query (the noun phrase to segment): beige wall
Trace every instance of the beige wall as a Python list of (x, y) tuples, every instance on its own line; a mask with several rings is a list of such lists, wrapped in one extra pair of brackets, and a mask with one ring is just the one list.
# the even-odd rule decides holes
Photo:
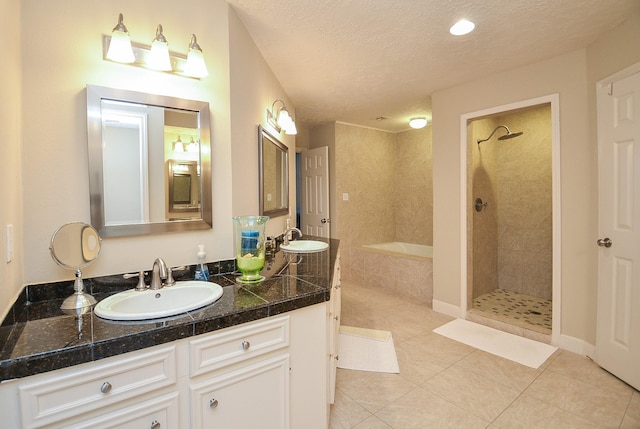
[[(265, 128), (289, 148), (289, 216), (284, 215), (270, 219), (266, 226), (266, 235), (279, 235), (285, 230), (287, 216), (295, 221), (296, 188), (295, 173), (295, 148), (296, 136), (287, 135), (283, 132), (279, 133), (267, 123), (267, 111), (277, 99), (283, 100), (289, 110), (294, 112), (294, 107), (236, 14), (229, 8), (229, 22), (230, 90), (231, 94), (230, 107), (231, 139), (229, 145), (231, 151), (232, 197), (233, 215), (256, 215), (259, 210), (258, 187), (258, 124), (262, 124)], [(232, 256), (233, 244), (224, 246)], [(227, 217), (228, 227), (227, 232), (231, 233), (231, 219)]]
[[(0, 63), (0, 93), (2, 97), (0, 109), (0, 159), (3, 163), (0, 172), (0, 241), (0, 320), (4, 319), (7, 309), (6, 303), (13, 302), (22, 287), (23, 277), (23, 244), (22, 232), (23, 226), (21, 152), (21, 100), (20, 93), (22, 82), (21, 73), (20, 38), (15, 36), (20, 33), (20, 2), (16, 0), (0, 0), (0, 40), (3, 40), (3, 59)], [(6, 225), (13, 225), (14, 253), (12, 262), (6, 263)]]
[[(596, 80), (640, 60), (640, 53), (637, 41), (640, 37), (640, 19), (636, 13), (629, 21), (598, 40), (592, 47), (563, 55), (434, 93), (433, 103), (434, 177), (434, 299), (445, 304), (460, 305), (461, 267), (460, 236), (461, 214), (460, 118), (463, 114), (557, 93), (560, 99), (560, 163), (561, 173), (562, 307), (561, 334), (580, 340), (593, 345), (595, 341), (595, 326), (597, 255), (594, 241), (597, 236), (597, 172), (596, 168), (597, 152), (595, 132), (595, 93), (592, 88)], [(602, 61), (610, 61), (606, 67), (602, 65)], [(610, 50), (617, 50), (617, 54), (611, 55)]]
[[(61, 224), (71, 221), (90, 222), (89, 206), (85, 86), (93, 84), (207, 101), (211, 108), (213, 187), (213, 230), (105, 239), (100, 257), (83, 271), (86, 277), (149, 269), (155, 257), (162, 257), (171, 265), (194, 264), (198, 244), (206, 244), (208, 261), (233, 257), (232, 225), (231, 216), (258, 212), (257, 124), (266, 124), (266, 110), (276, 98), (284, 98), (290, 108), (294, 109), (245, 30), (223, 0), (193, 0), (188, 8), (199, 13), (184, 13), (184, 7), (170, 0), (111, 1), (107, 3), (94, 0), (15, 1), (2, 0), (0, 7), (3, 25), (1, 32), (10, 42), (5, 53), (17, 61), (3, 61), (3, 93), (10, 97), (11, 103), (3, 103), (3, 110), (10, 105), (15, 109), (1, 115), (3, 140), (17, 142), (10, 146), (2, 145), (2, 158), (16, 161), (1, 174), (10, 174), (0, 185), (3, 200), (12, 202), (0, 208), (0, 224), (13, 223), (16, 227), (17, 258), (12, 264), (2, 266), (3, 287), (0, 293), (0, 315), (4, 315), (23, 284), (73, 279), (73, 273), (57, 266), (50, 257), (48, 248), (51, 235)], [(149, 44), (158, 23), (162, 23), (172, 50), (185, 53), (191, 33), (196, 33), (209, 69), (208, 78), (196, 80), (109, 62), (102, 60), (101, 38), (113, 28), (121, 11), (134, 42)], [(296, 139), (287, 137), (282, 140), (293, 152)], [(274, 220), (272, 227), (280, 231), (285, 217)], [(20, 269), (24, 245), (24, 272)], [(21, 197), (24, 201), (24, 213), (20, 211)], [(24, 183), (19, 185), (20, 172)]]

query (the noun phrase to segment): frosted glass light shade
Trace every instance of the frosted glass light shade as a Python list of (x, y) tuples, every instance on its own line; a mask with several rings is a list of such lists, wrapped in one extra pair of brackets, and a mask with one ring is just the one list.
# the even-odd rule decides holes
[(419, 118), (414, 118), (410, 119), (409, 124), (411, 128), (418, 129), (425, 127), (427, 124), (427, 119), (423, 117), (417, 117)]
[(130, 37), (129, 37), (128, 33), (115, 30), (112, 34), (107, 54), (107, 58), (110, 60), (122, 63), (132, 63), (136, 60), (132, 49)]
[(297, 133), (297, 128), (294, 121), (292, 119), (288, 127), (284, 128), (285, 132), (285, 134), (290, 135), (296, 135)]
[(148, 63), (149, 67), (161, 71), (168, 71), (172, 70), (171, 64), (169, 56), (168, 44), (157, 40), (154, 40), (151, 47)]

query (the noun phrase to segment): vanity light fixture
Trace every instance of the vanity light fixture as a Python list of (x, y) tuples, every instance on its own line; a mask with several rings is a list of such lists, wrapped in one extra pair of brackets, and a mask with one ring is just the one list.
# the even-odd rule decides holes
[(123, 14), (119, 13), (118, 22), (112, 31), (111, 40), (106, 56), (109, 59), (116, 62), (127, 63), (132, 63), (136, 60), (133, 52), (129, 33), (126, 27), (123, 23)]
[(156, 35), (152, 43), (149, 58), (149, 67), (154, 68), (152, 69), (163, 71), (168, 71), (172, 70), (169, 54), (168, 43), (163, 34), (163, 29), (161, 24), (158, 24), (156, 31)]
[(203, 55), (202, 50), (197, 42), (196, 35), (193, 33), (189, 45), (189, 50), (186, 64), (185, 68), (185, 72), (188, 76), (200, 78), (208, 76), (208, 71), (205, 63)]
[(187, 152), (194, 153), (199, 153), (199, 144), (196, 142), (195, 142), (193, 137), (192, 136), (190, 142), (187, 146)]
[(173, 151), (176, 152), (185, 152), (185, 148), (184, 144), (181, 140), (180, 136), (178, 136), (177, 141), (176, 140), (173, 144)]
[[(286, 135), (297, 135), (297, 129), (294, 120), (289, 114), (283, 101), (278, 99), (272, 103), (271, 109), (267, 109), (267, 122), (271, 125), (279, 132), (283, 129)], [(280, 103), (281, 107), (277, 110), (276, 103)]]
[(475, 23), (472, 22), (466, 19), (461, 19), (452, 26), (451, 26), (449, 31), (453, 35), (458, 36), (465, 35), (471, 32), (475, 29)]
[(427, 124), (428, 123), (427, 118), (423, 117), (415, 117), (410, 119), (409, 124), (411, 128), (418, 129), (424, 128)]
[(111, 36), (103, 35), (103, 59), (154, 70), (161, 71), (198, 79), (208, 76), (207, 69), (201, 49), (196, 40), (196, 35), (192, 34), (188, 48), (188, 55), (170, 52), (167, 41), (163, 34), (162, 24), (157, 26), (155, 38), (150, 46), (132, 42), (127, 29), (123, 23), (123, 15), (119, 14), (118, 23), (112, 32)]

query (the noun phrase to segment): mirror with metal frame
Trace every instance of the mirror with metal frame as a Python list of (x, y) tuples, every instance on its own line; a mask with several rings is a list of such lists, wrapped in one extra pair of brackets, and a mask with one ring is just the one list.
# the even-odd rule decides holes
[(97, 258), (101, 249), (101, 238), (95, 228), (82, 222), (70, 222), (57, 229), (52, 236), (50, 244), (50, 253), (55, 262), (61, 266), (76, 271), (76, 279), (74, 285), (75, 293), (64, 301), (61, 308), (65, 313), (82, 314), (86, 312), (96, 303), (96, 299), (84, 291), (81, 268), (85, 267)]
[(274, 217), (282, 215), (287, 215), (289, 212), (289, 179), (288, 148), (261, 126), (259, 126), (259, 203), (260, 215), (265, 216)]
[(211, 157), (209, 104), (205, 102), (103, 87), (87, 85), (87, 113), (91, 223), (103, 237), (124, 236), (166, 232), (208, 229), (212, 227)]

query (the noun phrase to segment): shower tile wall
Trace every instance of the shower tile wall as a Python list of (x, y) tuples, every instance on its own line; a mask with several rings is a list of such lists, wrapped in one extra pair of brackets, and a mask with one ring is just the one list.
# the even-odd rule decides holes
[[(550, 107), (546, 105), (518, 111), (504, 115), (475, 121), (472, 125), (473, 142), (469, 142), (473, 160), (472, 191), (469, 197), (471, 208), (473, 199), (480, 197), (488, 203), (487, 209), (480, 213), (472, 211), (473, 227), (471, 232), (473, 256), (470, 266), (473, 280), (473, 293), (469, 298), (474, 298), (498, 288), (551, 300), (552, 290), (552, 241), (551, 122)], [(487, 137), (496, 126), (504, 123), (513, 131), (524, 131), (523, 135), (514, 139), (501, 141), (496, 138), (504, 133), (500, 131), (489, 141), (483, 142), (478, 149), (475, 139)]]
[[(406, 241), (418, 244), (432, 245), (432, 200), (431, 127), (397, 134), (340, 123), (335, 123), (335, 194), (331, 202), (335, 207), (335, 214), (332, 219), (332, 236), (341, 240), (342, 256), (342, 276), (348, 280), (350, 273), (349, 249), (364, 244), (393, 241)], [(343, 193), (349, 193), (348, 201), (343, 200)]]
[(498, 215), (498, 280), (500, 288), (546, 299), (552, 299), (552, 188), (551, 153), (551, 120), (550, 107), (547, 105), (514, 113), (499, 119), (503, 123), (509, 124), (510, 129), (525, 132), (522, 136), (517, 138), (498, 142), (497, 171), (497, 186), (499, 206)]
[[(477, 143), (478, 138), (486, 138), (499, 123), (494, 117), (470, 123), (471, 128), (467, 134), (471, 137), (468, 146), (472, 154), (471, 161), (473, 174), (467, 178), (471, 182), (468, 189), (472, 189), (468, 197), (468, 219), (473, 219), (468, 228), (469, 245), (468, 254), (472, 256), (469, 265), (469, 284), (473, 284), (472, 295), (468, 297), (468, 302), (479, 296), (486, 294), (498, 288), (498, 208), (496, 166), (497, 154), (497, 146), (494, 141), (495, 136), (489, 141), (483, 142), (479, 147)], [(474, 209), (474, 202), (476, 198), (481, 198), (487, 205), (480, 213)]]

